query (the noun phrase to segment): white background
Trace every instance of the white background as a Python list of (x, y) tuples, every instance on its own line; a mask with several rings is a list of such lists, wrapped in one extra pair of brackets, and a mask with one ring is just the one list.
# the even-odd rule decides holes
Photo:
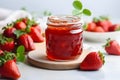
[[(72, 5), (73, 0), (1, 0), (0, 3), (0, 7), (14, 10), (21, 9), (21, 7), (26, 7), (28, 10), (29, 11), (38, 13), (40, 15), (46, 10), (48, 10), (52, 12), (54, 14), (71, 14), (73, 8)], [(104, 15), (108, 15), (113, 19), (119, 19), (120, 17), (120, 0), (80, 0), (82, 1), (85, 8), (89, 8), (92, 12), (93, 13), (92, 17), (95, 16)]]

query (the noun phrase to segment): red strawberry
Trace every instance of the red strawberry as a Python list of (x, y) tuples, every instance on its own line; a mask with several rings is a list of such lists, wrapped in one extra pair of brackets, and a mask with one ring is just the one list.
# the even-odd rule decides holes
[(7, 28), (3, 31), (3, 35), (9, 38), (11, 38), (15, 39), (15, 36), (14, 31), (17, 30), (13, 27), (9, 27)]
[(108, 32), (109, 31), (109, 27), (113, 24), (112, 23), (109, 19), (109, 18), (105, 16), (101, 16), (98, 18), (93, 18), (93, 22), (95, 22), (97, 26), (99, 26), (103, 28), (105, 32)]
[(94, 32), (105, 32), (103, 28), (99, 26), (98, 26), (94, 28)]
[(21, 30), (25, 30), (26, 28), (26, 24), (24, 22), (20, 21), (21, 22), (16, 22), (14, 26), (16, 29)]
[(23, 18), (22, 21), (23, 22), (26, 24), (27, 24), (28, 18)]
[(100, 21), (96, 23), (98, 25), (96, 26), (101, 26), (104, 30), (106, 32), (110, 31), (109, 30), (110, 25), (111, 27), (111, 22), (107, 20), (103, 20), (105, 21)]
[(101, 68), (104, 63), (104, 57), (102, 53), (98, 52), (90, 52), (83, 61), (80, 65), (80, 69), (83, 70), (97, 70)]
[(15, 43), (13, 39), (12, 38), (8, 38), (2, 35), (0, 35), (0, 49), (4, 51), (13, 51), (15, 47)]
[(120, 55), (120, 46), (116, 40), (113, 40), (107, 39), (107, 42), (105, 46), (105, 49), (108, 54), (115, 55)]
[(116, 31), (120, 30), (120, 24), (115, 24), (109, 27), (109, 31)]
[(36, 42), (43, 42), (44, 40), (43, 36), (42, 35), (39, 30), (35, 27), (31, 27), (30, 29), (30, 33), (29, 34), (35, 43)]
[(30, 51), (35, 49), (35, 46), (33, 41), (31, 37), (27, 34), (24, 34), (20, 36), (18, 40), (18, 44), (21, 45), (23, 45), (24, 46), (26, 51)]
[(41, 34), (42, 30), (41, 27), (37, 24), (36, 25), (32, 25), (32, 27), (36, 28)]
[(21, 75), (15, 62), (13, 61), (15, 60), (9, 60), (3, 64), (0, 68), (0, 73), (1, 77), (10, 78), (15, 80), (19, 78)]
[(86, 30), (89, 31), (93, 31), (95, 29), (96, 25), (94, 22), (90, 22), (92, 23), (88, 23), (87, 28)]

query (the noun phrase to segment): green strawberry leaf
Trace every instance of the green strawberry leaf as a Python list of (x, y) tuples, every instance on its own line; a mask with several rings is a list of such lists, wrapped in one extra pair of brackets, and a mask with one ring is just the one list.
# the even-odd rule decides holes
[(15, 54), (15, 53), (5, 51), (4, 54), (5, 54), (5, 58), (3, 59), (7, 60), (5, 61), (12, 60), (16, 57)]
[(2, 55), (0, 57), (0, 66), (1, 66), (6, 62), (10, 60), (14, 60), (16, 57), (15, 53), (10, 52), (6, 51), (4, 51)]
[(88, 9), (83, 9), (83, 14), (89, 16), (91, 16), (91, 11)]
[(13, 41), (13, 39), (12, 38), (8, 38), (4, 36), (1, 34), (0, 35), (0, 44), (6, 44), (4, 43)]
[(93, 22), (98, 22), (100, 20), (96, 17), (94, 17), (93, 20)]
[(104, 48), (107, 47), (111, 46), (110, 45), (110, 43), (111, 39), (109, 38), (105, 40), (107, 41), (105, 45), (103, 45)]
[(17, 61), (20, 62), (24, 62), (25, 60), (25, 56), (24, 52), (25, 54), (25, 49), (23, 45), (22, 45), (18, 47), (17, 50), (16, 57), (17, 55)]
[(15, 30), (14, 34), (15, 34), (18, 39), (21, 35), (27, 33), (21, 30)]
[(83, 6), (81, 2), (82, 1), (75, 0), (73, 3), (73, 7), (78, 10), (81, 10)]
[(104, 65), (105, 61), (105, 57), (102, 52), (98, 51), (99, 56), (101, 59)]

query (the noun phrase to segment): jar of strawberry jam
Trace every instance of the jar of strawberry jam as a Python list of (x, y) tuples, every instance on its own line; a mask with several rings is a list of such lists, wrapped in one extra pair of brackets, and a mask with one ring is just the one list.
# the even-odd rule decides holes
[(83, 49), (82, 44), (83, 39), (81, 26), (83, 25), (80, 18), (75, 16), (52, 16), (48, 17), (47, 27), (48, 26), (45, 31), (46, 39), (46, 51), (48, 59), (58, 61), (73, 60), (77, 58), (81, 55)]

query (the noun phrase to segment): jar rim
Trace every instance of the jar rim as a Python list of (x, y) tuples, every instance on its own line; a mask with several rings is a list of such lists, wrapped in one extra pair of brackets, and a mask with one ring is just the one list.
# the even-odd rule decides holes
[(71, 24), (69, 25), (74, 24), (80, 24), (78, 23), (83, 24), (83, 22), (81, 18), (77, 16), (67, 15), (56, 15), (54, 16), (49, 16), (47, 20), (47, 24), (50, 25), (67, 25)]

